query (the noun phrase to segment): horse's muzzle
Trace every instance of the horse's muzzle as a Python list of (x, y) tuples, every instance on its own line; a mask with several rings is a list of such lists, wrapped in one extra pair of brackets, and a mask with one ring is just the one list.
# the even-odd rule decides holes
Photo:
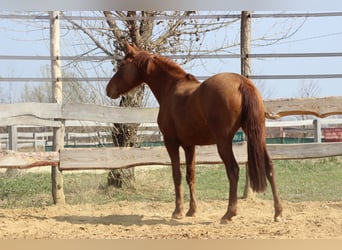
[(116, 91), (112, 89), (114, 88), (109, 88), (109, 86), (107, 86), (106, 91), (107, 96), (111, 98), (111, 99), (115, 99), (119, 97), (121, 95)]

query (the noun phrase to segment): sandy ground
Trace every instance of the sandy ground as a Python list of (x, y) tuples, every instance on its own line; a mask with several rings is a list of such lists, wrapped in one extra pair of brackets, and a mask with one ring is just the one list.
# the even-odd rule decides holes
[(226, 201), (199, 202), (199, 211), (196, 218), (185, 218), (181, 220), (174, 220), (170, 218), (174, 203), (146, 202), (119, 202), (103, 205), (95, 205), (89, 204), (73, 206), (69, 205), (61, 206), (49, 206), (41, 208), (7, 209), (0, 209), (0, 239), (129, 239), (253, 239), (257, 238), (314, 239), (318, 238), (325, 239), (337, 238), (342, 239), (342, 202), (304, 202), (296, 203), (284, 202), (284, 211), (283, 222), (273, 222), (273, 210), (272, 201), (255, 200), (239, 200), (238, 209), (239, 213), (230, 224), (220, 225), (220, 218), (226, 210)]

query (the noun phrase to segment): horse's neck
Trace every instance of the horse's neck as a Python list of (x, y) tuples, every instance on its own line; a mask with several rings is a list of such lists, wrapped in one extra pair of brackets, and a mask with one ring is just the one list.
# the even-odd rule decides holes
[(177, 84), (178, 80), (168, 76), (169, 75), (163, 75), (163, 77), (157, 76), (159, 77), (153, 77), (153, 73), (146, 83), (148, 84), (151, 90), (159, 103), (160, 105), (166, 97), (172, 95), (175, 88)]
[[(171, 63), (160, 57), (155, 57), (154, 61), (156, 61), (150, 69), (149, 75), (145, 78), (148, 80), (147, 82), (160, 105), (166, 97), (173, 95), (181, 81), (188, 80), (192, 80), (196, 81), (196, 78), (191, 75), (188, 74), (177, 65), (173, 63)], [(192, 76), (188, 78), (187, 76)]]

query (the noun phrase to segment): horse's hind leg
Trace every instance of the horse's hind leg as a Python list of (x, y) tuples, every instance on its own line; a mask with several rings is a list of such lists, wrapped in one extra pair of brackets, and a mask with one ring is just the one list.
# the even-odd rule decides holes
[(239, 173), (239, 167), (235, 159), (233, 152), (231, 140), (227, 139), (229, 140), (225, 140), (217, 145), (219, 154), (223, 161), (225, 165), (226, 171), (228, 177), (229, 183), (229, 198), (228, 207), (227, 211), (221, 220), (221, 223), (226, 223), (230, 221), (237, 213), (237, 193)]
[(189, 146), (183, 148), (185, 152), (186, 164), (186, 178), (190, 193), (190, 204), (188, 212), (187, 211), (186, 216), (195, 216), (197, 209), (196, 199), (195, 188), (195, 146)]
[(273, 163), (267, 151), (266, 146), (264, 144), (265, 152), (266, 173), (266, 175), (268, 180), (271, 186), (271, 188), (273, 196), (275, 213), (274, 218), (275, 221), (280, 221), (282, 216), (282, 210), (283, 210), (282, 206), (277, 189), (275, 179), (274, 168)]

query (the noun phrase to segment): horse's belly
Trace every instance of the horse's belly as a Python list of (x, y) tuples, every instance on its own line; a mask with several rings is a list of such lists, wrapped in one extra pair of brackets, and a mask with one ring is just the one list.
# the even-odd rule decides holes
[(215, 142), (214, 138), (210, 132), (209, 130), (203, 129), (202, 130), (200, 129), (193, 128), (190, 130), (188, 130), (188, 133), (184, 133), (178, 134), (178, 138), (181, 143), (181, 145), (185, 146), (190, 145), (206, 145), (215, 144)]

